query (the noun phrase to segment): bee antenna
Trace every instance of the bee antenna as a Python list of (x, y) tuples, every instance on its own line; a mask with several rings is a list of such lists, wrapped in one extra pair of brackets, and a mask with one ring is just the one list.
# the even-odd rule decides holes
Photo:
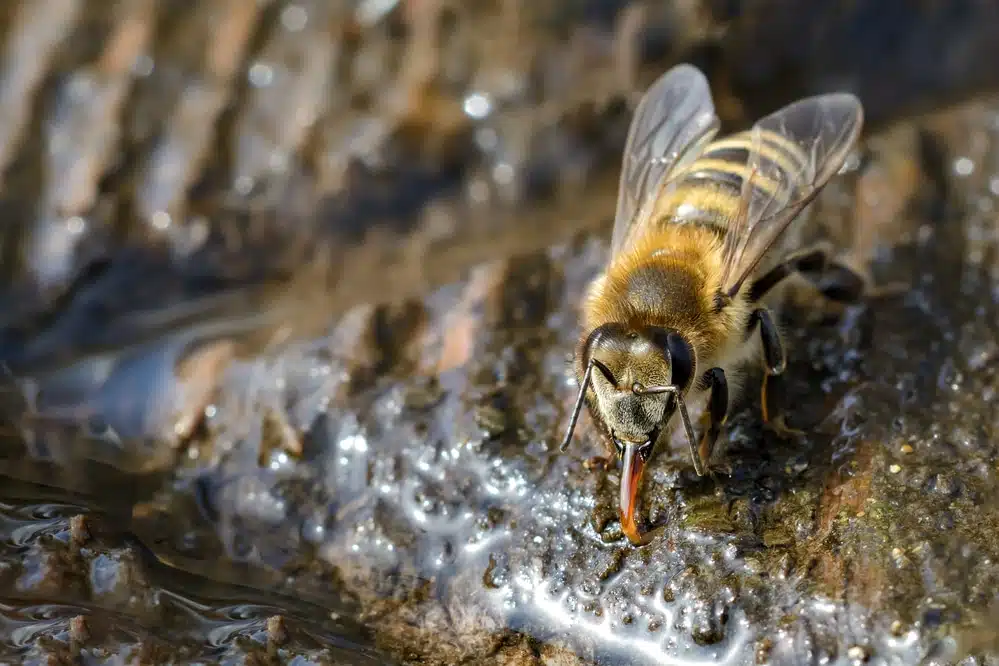
[(695, 469), (698, 476), (703, 476), (705, 471), (697, 449), (697, 445), (692, 424), (689, 415), (681, 387), (672, 384), (647, 387), (636, 382), (632, 387), (632, 392), (638, 395), (671, 394), (675, 399), (677, 407)]
[(577, 398), (573, 409), (571, 415), (566, 434), (559, 448), (560, 452), (565, 452), (568, 447), (584, 402), (587, 389), (591, 380), (592, 372), (596, 364), (595, 359), (590, 359), (588, 363), (579, 387)]
[(705, 471), (699, 454), (692, 424), (686, 406), (684, 397), (682, 393), (678, 391), (675, 395), (682, 425), (684, 429), (690, 453), (695, 469), (697, 476), (704, 476)]

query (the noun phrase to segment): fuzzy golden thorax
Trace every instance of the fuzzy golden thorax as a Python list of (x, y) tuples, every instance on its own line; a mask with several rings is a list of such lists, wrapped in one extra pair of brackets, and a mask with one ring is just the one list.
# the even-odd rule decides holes
[(719, 302), (722, 268), (722, 247), (720, 234), (713, 229), (689, 225), (662, 225), (654, 227), (611, 261), (606, 271), (591, 284), (583, 306), (583, 339), (598, 326), (613, 322), (632, 328), (652, 326), (678, 331), (694, 348), (696, 364), (702, 367), (722, 356), (743, 328), (751, 312), (744, 291), (729, 301)]

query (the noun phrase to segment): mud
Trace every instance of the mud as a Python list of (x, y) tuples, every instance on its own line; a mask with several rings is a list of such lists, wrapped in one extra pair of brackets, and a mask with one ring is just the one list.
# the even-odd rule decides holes
[[(0, 660), (21, 663), (641, 664), (645, 663), (999, 664), (999, 505), (996, 436), (998, 125), (990, 6), (980, 3), (819, 3), (808, 13), (781, 2), (536, 5), (473, 3), (167, 3), (58, 1), (4, 8), (0, 109), (4, 117), (4, 285), (0, 353), (5, 364), (4, 443), (0, 450)], [(616, 473), (585, 465), (602, 451), (586, 416), (568, 454), (556, 452), (575, 393), (568, 361), (576, 336), (578, 296), (605, 260), (617, 161), (634, 95), (658, 70), (683, 58), (710, 71), (724, 119), (730, 128), (799, 94), (844, 86), (862, 93), (872, 123), (859, 160), (824, 192), (803, 235), (827, 235), (880, 285), (905, 284), (864, 305), (839, 311), (802, 288), (791, 292), (783, 315), (793, 350), (784, 399), (802, 436), (787, 441), (763, 428), (752, 390), (719, 445), (711, 477), (697, 478), (678, 448), (648, 469), (640, 515), (660, 536), (637, 550), (624, 539), (616, 518)]]

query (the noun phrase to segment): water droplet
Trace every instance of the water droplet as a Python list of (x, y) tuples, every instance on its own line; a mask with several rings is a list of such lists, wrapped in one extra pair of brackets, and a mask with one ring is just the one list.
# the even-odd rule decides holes
[(238, 194), (245, 196), (249, 194), (253, 187), (253, 179), (248, 176), (239, 176), (234, 183), (234, 188)]
[(366, 439), (363, 435), (356, 434), (345, 437), (338, 443), (342, 451), (355, 451), (362, 454), (368, 450), (368, 445)]
[(140, 54), (135, 60), (131, 69), (136, 77), (148, 77), (154, 70), (155, 66), (155, 62), (153, 58), (146, 54)]
[(475, 131), (474, 138), (476, 144), (481, 151), (488, 153), (495, 151), (499, 144), (499, 138), (497, 133), (493, 128), (481, 127)]
[(261, 63), (255, 63), (249, 68), (248, 77), (250, 84), (256, 87), (264, 87), (268, 86), (273, 82), (274, 76), (274, 71), (271, 66)]
[(363, 25), (371, 25), (377, 22), (394, 8), (398, 4), (399, 0), (363, 0), (358, 6), (355, 14), (357, 21)]
[(308, 21), (308, 13), (304, 8), (298, 5), (290, 5), (281, 12), (281, 22), (285, 29), (291, 32), (298, 32), (304, 29)]
[(487, 95), (483, 93), (472, 93), (465, 98), (463, 106), (465, 113), (473, 119), (480, 120), (489, 115), (493, 109), (493, 104), (491, 98)]
[(967, 176), (972, 174), (974, 170), (974, 164), (972, 160), (966, 157), (960, 157), (954, 161), (954, 171), (959, 176)]
[(513, 182), (514, 172), (513, 166), (506, 162), (502, 162), (495, 165), (493, 169), (493, 179), (499, 184), (504, 185), (508, 185)]
[(151, 222), (154, 228), (160, 231), (166, 230), (171, 225), (171, 216), (167, 213), (163, 211), (158, 211), (153, 214)]
[(66, 220), (66, 230), (71, 234), (78, 235), (84, 233), (87, 227), (87, 223), (85, 219), (80, 216), (72, 216)]
[(847, 653), (849, 658), (852, 660), (862, 662), (866, 661), (869, 657), (868, 650), (862, 646), (856, 645), (849, 648)]
[(472, 179), (468, 186), (468, 195), (470, 199), (474, 204), (481, 205), (487, 203), (489, 199), (490, 193), (489, 184), (480, 178)]
[(289, 166), (289, 160), (286, 154), (280, 152), (272, 153), (268, 161), (268, 165), (271, 171), (277, 174), (287, 173)]

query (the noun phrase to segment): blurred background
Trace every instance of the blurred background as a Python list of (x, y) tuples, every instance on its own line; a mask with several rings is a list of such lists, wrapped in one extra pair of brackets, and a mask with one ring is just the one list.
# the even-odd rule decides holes
[[(490, 0), (17, 0), (0, 7), (0, 423), (0, 660), (5, 663), (592, 664), (711, 663), (999, 663), (999, 525), (996, 434), (999, 152), (999, 4), (982, 0), (669, 0)], [(719, 481), (694, 478), (678, 458), (655, 469), (644, 499), (650, 522), (670, 526), (658, 542), (638, 551), (622, 540), (614, 513), (615, 472), (588, 472), (582, 461), (601, 450), (589, 430), (561, 457), (556, 444), (575, 393), (569, 373), (579, 295), (606, 259), (621, 153), (633, 107), (650, 81), (678, 62), (693, 62), (709, 76), (724, 131), (734, 131), (797, 97), (840, 89), (857, 93), (866, 107), (864, 143), (816, 204), (816, 229), (877, 279), (908, 285), (898, 298), (834, 313), (794, 307), (788, 315), (794, 398), (807, 425), (803, 442), (781, 442), (762, 430), (751, 404), (735, 417)]]

